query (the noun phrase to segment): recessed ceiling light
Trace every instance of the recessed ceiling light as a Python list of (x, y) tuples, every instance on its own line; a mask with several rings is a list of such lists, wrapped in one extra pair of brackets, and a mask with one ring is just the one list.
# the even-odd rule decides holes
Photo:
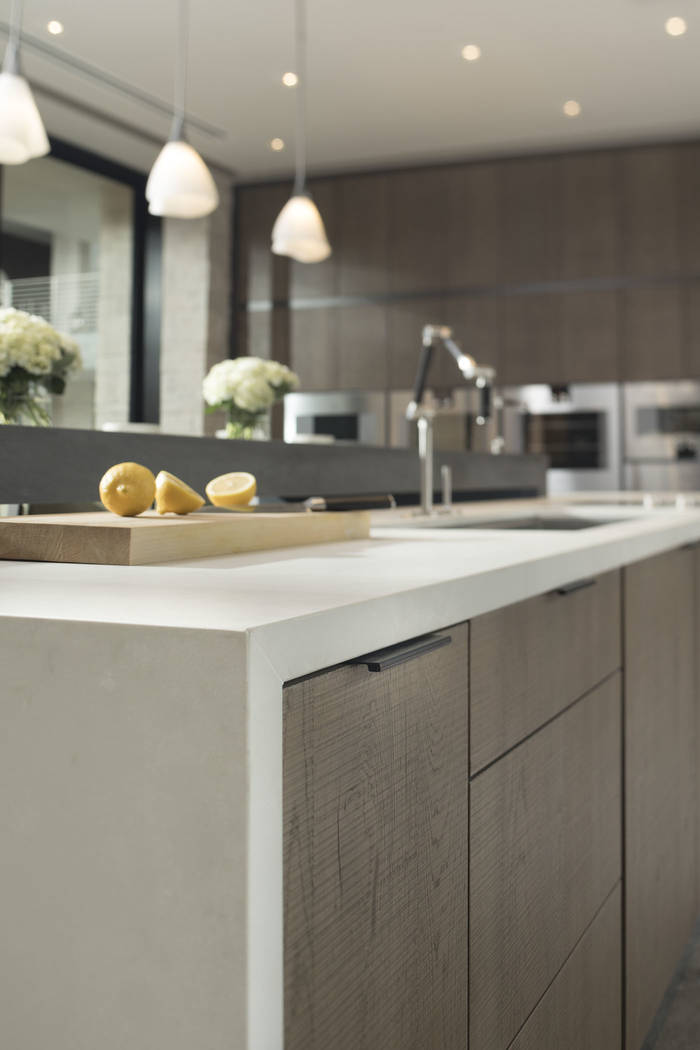
[(687, 31), (687, 24), (684, 18), (677, 16), (673, 16), (668, 19), (665, 24), (666, 33), (671, 36), (681, 36)]
[(475, 61), (479, 59), (481, 55), (481, 49), (478, 45), (472, 44), (468, 44), (463, 47), (461, 53), (463, 58), (467, 61)]
[(298, 81), (298, 77), (296, 73), (292, 72), (285, 72), (282, 77), (282, 82), (285, 86), (289, 87), (293, 87), (297, 85)]
[(64, 31), (64, 25), (60, 21), (56, 20), (50, 20), (47, 24), (46, 28), (48, 32), (52, 35), (61, 35)]
[(282, 151), (285, 147), (284, 140), (278, 137), (274, 137), (276, 138), (271, 139), (269, 145), (272, 150), (276, 152)]
[(579, 102), (575, 100), (567, 100), (563, 106), (563, 111), (566, 116), (571, 118), (579, 116), (581, 112), (581, 106)]

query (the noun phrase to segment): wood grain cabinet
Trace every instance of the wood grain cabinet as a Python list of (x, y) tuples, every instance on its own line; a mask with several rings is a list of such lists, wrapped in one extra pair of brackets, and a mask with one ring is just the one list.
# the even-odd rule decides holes
[(468, 627), (450, 628), (451, 644), (376, 674), (361, 666), (343, 666), (287, 686), (284, 702), (285, 990), (285, 1050), (465, 1050), (467, 1043)]
[(621, 666), (620, 573), (612, 572), (590, 580), (575, 589), (564, 588), (495, 611), (473, 619), (471, 627), (471, 771), (473, 775), (532, 733)]
[(694, 661), (697, 642), (694, 592), (698, 553), (684, 548), (636, 564), (624, 570), (625, 644), (625, 826), (626, 1050), (639, 1050), (691, 932), (697, 913), (697, 698)]
[[(621, 873), (621, 677), (619, 671), (472, 780), (470, 791), (470, 909), (469, 994), (470, 1050), (507, 1050), (558, 975), (565, 981), (563, 969), (619, 883)], [(620, 1009), (604, 1002), (587, 1002), (591, 1023), (605, 1031), (615, 1030)], [(562, 993), (562, 1002), (550, 1008), (561, 1015), (557, 1023), (570, 1027), (574, 1017), (565, 1015), (568, 993)], [(595, 1050), (617, 1050), (619, 1042), (609, 1039)], [(613, 944), (619, 960), (620, 926)], [(578, 644), (572, 637), (569, 650)]]

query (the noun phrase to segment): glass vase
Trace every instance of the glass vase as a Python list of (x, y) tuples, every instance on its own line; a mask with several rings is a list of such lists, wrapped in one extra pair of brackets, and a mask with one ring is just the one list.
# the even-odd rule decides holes
[(4, 389), (0, 380), (0, 425), (41, 426), (50, 426), (52, 422), (51, 415), (51, 399), (47, 392), (38, 384), (33, 384), (24, 392), (20, 392)]
[(271, 435), (271, 415), (269, 409), (257, 414), (230, 412), (228, 421), (225, 428), (216, 431), (217, 437), (241, 440), (269, 440)]

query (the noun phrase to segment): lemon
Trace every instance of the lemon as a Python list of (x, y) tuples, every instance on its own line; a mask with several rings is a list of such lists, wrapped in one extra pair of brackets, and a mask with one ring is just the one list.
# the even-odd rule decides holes
[(246, 506), (256, 493), (256, 479), (252, 474), (244, 472), (233, 472), (213, 478), (206, 486), (206, 495), (213, 505), (223, 507), (237, 507)]
[(113, 465), (103, 476), (99, 485), (99, 493), (101, 501), (108, 510), (121, 516), (135, 516), (146, 510), (152, 505), (155, 495), (156, 484), (154, 474), (143, 465), (131, 461)]
[(206, 502), (195, 490), (174, 475), (166, 471), (160, 471), (155, 480), (155, 491), (156, 509), (159, 514), (172, 513), (183, 515), (199, 509)]

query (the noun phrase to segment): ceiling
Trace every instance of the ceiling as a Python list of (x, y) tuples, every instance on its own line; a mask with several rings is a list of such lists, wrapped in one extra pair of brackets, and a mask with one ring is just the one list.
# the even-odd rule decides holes
[[(312, 171), (338, 171), (603, 144), (695, 137), (700, 131), (700, 0), (408, 0), (307, 0), (309, 27), (309, 166)], [(241, 179), (288, 175), (292, 165), (294, 90), (281, 86), (281, 73), (293, 68), (292, 0), (192, 0), (188, 110), (219, 133), (192, 129), (190, 140), (211, 162), (235, 171)], [(26, 0), (25, 32), (62, 54), (90, 64), (167, 103), (171, 91), (177, 0), (125, 0), (112, 4), (90, 0)], [(51, 133), (147, 170), (170, 124), (166, 115), (26, 47), (24, 71), (38, 85), (38, 103)], [(686, 17), (689, 32), (673, 39), (664, 32), (665, 19), (674, 14)], [(563, 116), (562, 105), (567, 99), (579, 100), (583, 112), (575, 120)], [(459, 52), (466, 43), (479, 44), (483, 57), (466, 63)], [(49, 36), (45, 25), (52, 17), (65, 23), (62, 36)], [(275, 135), (285, 139), (288, 149), (274, 154), (267, 145)], [(0, 19), (9, 17), (10, 0), (0, 0)], [(100, 113), (115, 115), (118, 128), (100, 118)]]

